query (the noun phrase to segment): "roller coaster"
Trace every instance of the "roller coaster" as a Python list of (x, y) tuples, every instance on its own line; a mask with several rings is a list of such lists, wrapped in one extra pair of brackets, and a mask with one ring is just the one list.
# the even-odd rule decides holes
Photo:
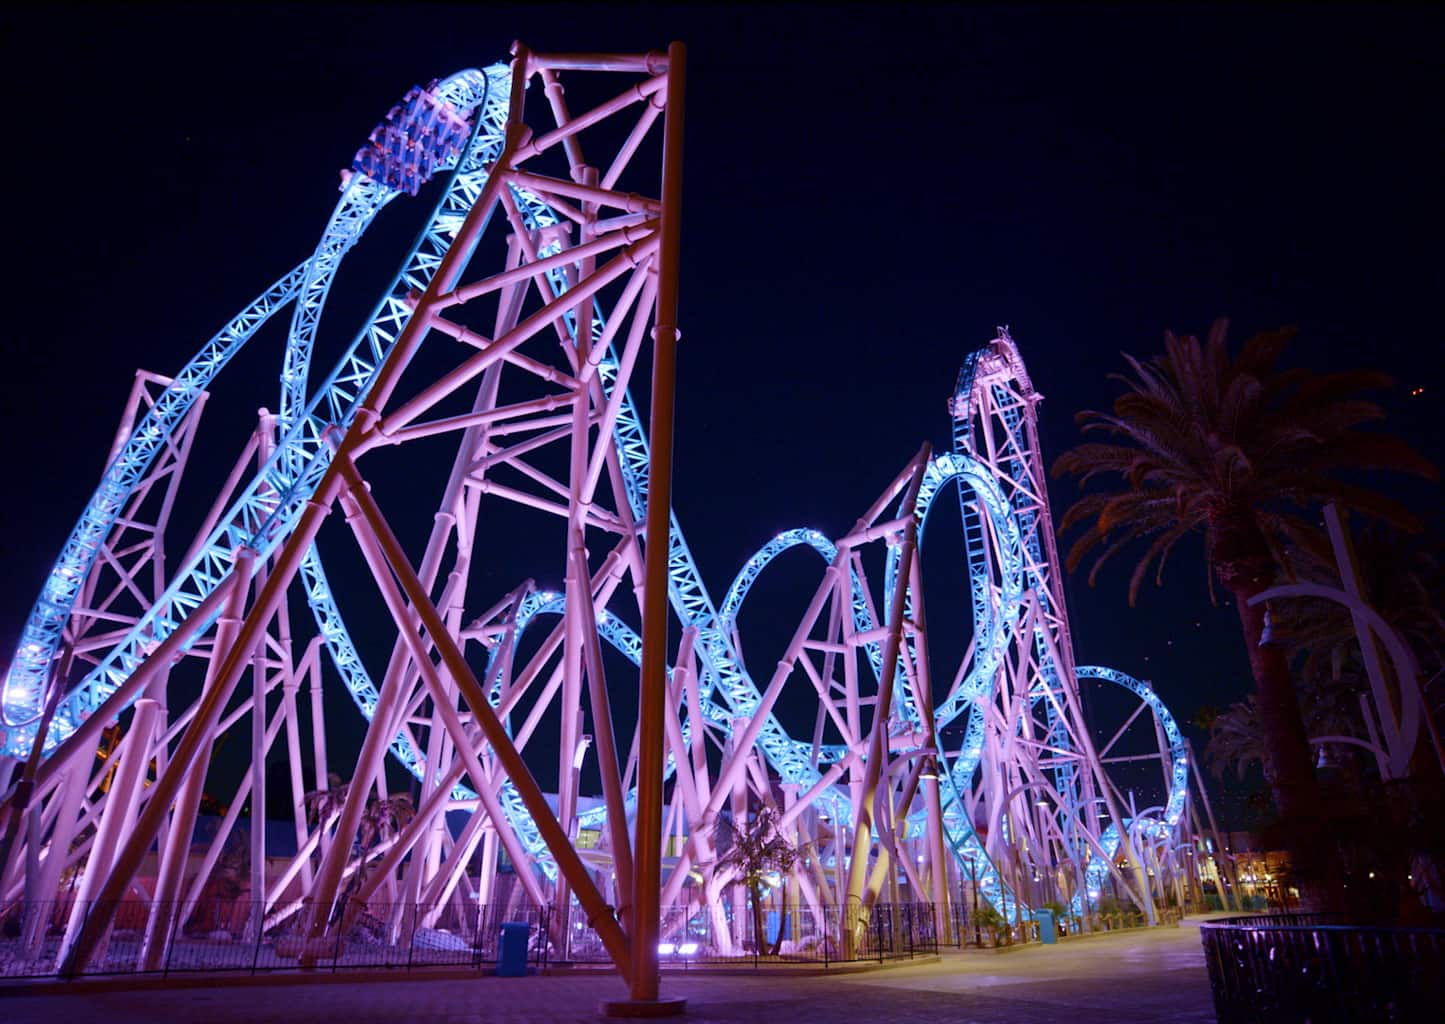
[[(3, 680), (4, 834), (0, 910), (17, 913), (23, 954), (65, 974), (104, 963), (125, 901), (144, 905), (137, 964), (161, 965), (234, 841), (247, 845), (253, 936), (289, 935), (302, 962), (369, 913), (395, 942), (423, 929), (456, 931), (478, 904), (568, 907), (545, 940), (565, 959), (590, 945), (619, 966), (642, 997), (656, 997), (656, 944), (675, 944), (702, 915), (721, 956), (741, 950), (748, 890), (721, 845), (766, 806), (772, 829), (802, 855), (760, 895), (775, 904), (868, 908), (904, 897), (946, 911), (969, 892), (1015, 922), (1048, 903), (1087, 918), (1107, 893), (1149, 917), (1196, 885), (1204, 851), (1187, 747), (1169, 711), (1147, 683), (1112, 668), (1076, 665), (1038, 438), (1035, 389), (1007, 329), (967, 357), (948, 401), (951, 449), (916, 452), (842, 538), (803, 528), (780, 533), (749, 559), (716, 604), (669, 507), (682, 49), (642, 55), (538, 54), (517, 45), (512, 61), (412, 88), (359, 149), (316, 249), (233, 318), (172, 378), (139, 372), (104, 475), (43, 584)], [(321, 321), (345, 258), (395, 200), (429, 211), (400, 268), (329, 374), (313, 367)], [(289, 314), (279, 396), (238, 454), (198, 443), (199, 417), (235, 353)], [(740, 613), (760, 575), (792, 548), (816, 552), (823, 570), (780, 658), (762, 675), (745, 661)], [(929, 632), (922, 595), (924, 528), (956, 494), (972, 620)], [(347, 595), (330, 584), (316, 537), (338, 507), (394, 630), (383, 642), (347, 626)], [(408, 467), (402, 504), (437, 503), (421, 559), (412, 560), (363, 469), (389, 459)], [(562, 587), (487, 580), (488, 550), (554, 549)], [(187, 464), (232, 465), (199, 527), (171, 522)], [(367, 724), (359, 751), (328, 750), (326, 691), (339, 681)], [(376, 807), (394, 806), (385, 769), (388, 756), (413, 777), (414, 806), (379, 843), (361, 841)], [(222, 783), (214, 751), (226, 738), (249, 753), (208, 836), (196, 842), (203, 800)], [(267, 859), (267, 789), (289, 794), (294, 852)], [(1089, 720), (1083, 686), (1113, 686), (1133, 707), (1115, 723)], [(1141, 807), (1116, 773), (1125, 762), (1157, 764), (1158, 803)], [(612, 83), (583, 114), (569, 111), (562, 77)], [(931, 676), (942, 646), (966, 638), (951, 681)], [(535, 531), (488, 526), (499, 503), (538, 523)], [(779, 708), (814, 707), (812, 732), (791, 735)], [(632, 396), (651, 366), (649, 420)], [(600, 778), (601, 799), (580, 793), (584, 769)], [(538, 771), (556, 771), (557, 793), (542, 792)], [(857, 940), (840, 922), (839, 949)]]

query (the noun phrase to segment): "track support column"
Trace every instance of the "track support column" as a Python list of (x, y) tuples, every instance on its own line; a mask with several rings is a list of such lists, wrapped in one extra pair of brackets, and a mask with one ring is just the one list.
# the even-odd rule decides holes
[(630, 1000), (603, 1003), (603, 1012), (613, 1016), (665, 1016), (686, 1012), (685, 999), (660, 999), (657, 944), (660, 925), (662, 790), (664, 759), (664, 702), (668, 699), (666, 675), (672, 460), (679, 273), (685, 46), (677, 41), (669, 45), (664, 119), (662, 201), (651, 395), (648, 495), (646, 509), (642, 655), (639, 702), (638, 789), (633, 852)]

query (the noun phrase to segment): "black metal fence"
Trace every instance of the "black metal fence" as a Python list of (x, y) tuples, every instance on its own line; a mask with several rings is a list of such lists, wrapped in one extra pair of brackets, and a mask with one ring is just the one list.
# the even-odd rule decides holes
[(881, 904), (870, 907), (828, 905), (791, 907), (787, 913), (769, 909), (762, 918), (763, 935), (758, 935), (758, 921), (745, 906), (737, 916), (730, 901), (713, 908), (663, 908), (663, 934), (669, 938), (658, 946), (662, 963), (680, 965), (751, 960), (756, 964), (786, 962), (831, 963), (896, 960), (938, 953), (938, 921), (933, 903)]
[[(213, 900), (175, 912), (175, 907), (163, 906), (157, 931), (170, 941), (153, 941), (149, 950), (145, 940), (153, 903), (129, 899), (115, 904), (111, 931), (85, 963), (74, 968), (73, 974), (169, 974), (200, 971), (252, 973), (295, 969), (332, 970), (447, 966), (476, 967), (495, 964), (501, 920), (532, 924), (533, 937), (544, 934), (547, 908), (477, 906), (464, 915), (452, 907), (435, 908), (406, 904), (373, 904), (341, 925), (335, 921), (319, 939), (305, 934), (306, 917), (299, 907), (280, 907), (263, 916), (263, 907), (253, 901)], [(66, 935), (77, 936), (80, 923), (94, 914), (98, 906), (64, 902), (19, 904), (0, 918), (0, 977), (55, 977), (64, 966)], [(530, 960), (539, 965), (545, 961), (547, 944), (534, 940)]]
[[(474, 905), (464, 913), (454, 903), (441, 907), (374, 903), (315, 934), (308, 928), (305, 909), (297, 905), (265, 909), (250, 900), (212, 900), (188, 907), (163, 906), (156, 926), (150, 925), (154, 904), (134, 899), (114, 904), (110, 933), (75, 974), (116, 975), (206, 972), (338, 971), (435, 967), (490, 969), (497, 961), (501, 926), (505, 921), (529, 924), (528, 960), (536, 968), (553, 962), (606, 963), (611, 958), (575, 903), (564, 921), (559, 907), (518, 905)], [(658, 951), (663, 966), (805, 962), (823, 964), (901, 959), (938, 952), (937, 917), (931, 904), (878, 905), (870, 908), (825, 906), (769, 910), (761, 917), (762, 935), (749, 906), (736, 915), (731, 900), (718, 907), (663, 907), (663, 938)], [(16, 904), (0, 916), (0, 978), (54, 977), (65, 969), (67, 933), (73, 939), (98, 906), (65, 902)], [(169, 939), (145, 944), (148, 926)]]
[[(970, 911), (968, 905), (960, 900), (950, 904), (952, 944), (958, 947), (1002, 947), (1040, 941), (1040, 926), (1037, 919), (1005, 920), (996, 916), (990, 918)], [(1092, 912), (1086, 915), (1068, 913), (1055, 917), (1055, 936), (1061, 941), (1087, 934), (1150, 927), (1144, 911), (1120, 909), (1107, 912)], [(1177, 925), (1185, 914), (1185, 908), (1174, 906), (1156, 907), (1156, 923), (1160, 925)]]
[(1445, 1004), (1445, 929), (1367, 927), (1345, 924), (1341, 915), (1311, 914), (1278, 914), (1232, 918), (1201, 923), (1201, 933), (1219, 1024), (1371, 1022), (1412, 1022), (1439, 1019)]

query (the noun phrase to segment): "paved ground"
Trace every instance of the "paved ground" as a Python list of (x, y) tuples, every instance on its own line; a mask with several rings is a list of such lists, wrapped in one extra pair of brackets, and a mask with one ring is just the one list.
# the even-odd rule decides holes
[[(1024, 1022), (1031, 1024), (1210, 1023), (1214, 1018), (1197, 926), (1179, 927), (1091, 937), (1053, 947), (1033, 946), (1006, 953), (950, 952), (937, 962), (845, 975), (782, 977), (775, 975), (666, 975), (663, 994), (688, 997), (688, 1024), (719, 1022), (827, 1022), (917, 1024)], [(60, 1024), (75, 1021), (133, 1024), (200, 1022), (224, 1024), (338, 1021), (348, 1024), (459, 1024), (466, 1021), (505, 1024), (595, 1024), (597, 1002), (624, 994), (616, 975), (355, 982), (298, 985), (260, 984), (135, 991), (0, 996), (0, 1019), (7, 1024)]]

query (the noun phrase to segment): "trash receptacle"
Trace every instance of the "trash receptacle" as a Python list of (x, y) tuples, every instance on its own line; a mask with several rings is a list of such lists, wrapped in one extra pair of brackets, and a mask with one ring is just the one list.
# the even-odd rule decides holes
[(504, 977), (521, 977), (527, 974), (527, 956), (530, 933), (530, 924), (523, 922), (503, 922), (500, 926), (496, 975)]
[(1039, 927), (1040, 941), (1045, 944), (1055, 944), (1058, 940), (1056, 921), (1053, 911), (1049, 909), (1037, 909), (1035, 913)]

